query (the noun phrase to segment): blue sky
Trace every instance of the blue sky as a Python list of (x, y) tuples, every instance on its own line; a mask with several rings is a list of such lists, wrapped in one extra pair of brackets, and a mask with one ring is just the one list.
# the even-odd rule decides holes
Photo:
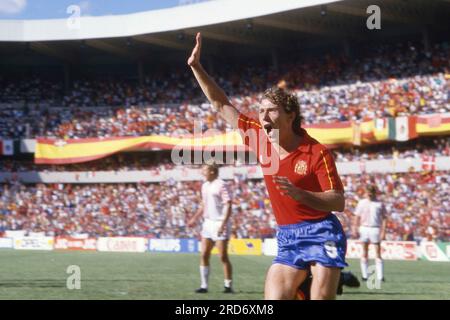
[(173, 7), (181, 5), (187, 5), (191, 3), (202, 2), (208, 0), (0, 0), (0, 19), (38, 19), (65, 18), (71, 15), (66, 12), (68, 7), (72, 5), (80, 6), (81, 16), (93, 16), (122, 14)]

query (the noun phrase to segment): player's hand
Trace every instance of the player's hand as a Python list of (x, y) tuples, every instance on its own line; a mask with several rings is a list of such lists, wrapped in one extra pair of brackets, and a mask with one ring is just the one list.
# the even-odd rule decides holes
[(193, 227), (194, 226), (196, 221), (194, 219), (190, 219), (187, 224), (188, 227)]
[(274, 176), (273, 179), (276, 185), (276, 188), (284, 195), (289, 196), (295, 200), (297, 201), (301, 201), (302, 199), (303, 190), (295, 186), (289, 181), (287, 177), (279, 176)]
[(385, 239), (385, 232), (381, 232), (380, 235), (380, 241), (384, 241)]
[(219, 227), (218, 232), (218, 236), (220, 236), (224, 233), (226, 225), (224, 224), (223, 224)]
[(201, 34), (199, 31), (196, 36), (196, 44), (192, 52), (190, 57), (188, 59), (187, 64), (192, 67), (198, 66), (200, 64), (201, 44)]

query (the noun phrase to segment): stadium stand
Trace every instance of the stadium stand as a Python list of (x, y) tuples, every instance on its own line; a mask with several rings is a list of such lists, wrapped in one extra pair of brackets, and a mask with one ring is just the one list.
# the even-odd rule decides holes
[[(231, 70), (218, 71), (219, 84), (230, 94), (231, 100), (241, 112), (254, 115), (259, 101), (265, 88), (277, 84), (297, 92), (305, 124), (372, 119), (377, 118), (450, 112), (448, 96), (450, 76), (450, 47), (447, 42), (437, 44), (428, 52), (419, 45), (406, 42), (393, 45), (380, 46), (374, 52), (369, 50), (359, 58), (351, 61), (342, 57), (324, 56), (320, 59), (285, 62), (278, 72), (261, 66), (237, 66)], [(162, 78), (171, 80), (159, 81), (161, 74), (155, 74), (153, 79), (147, 77), (141, 86), (137, 82), (113, 80), (97, 80), (75, 81), (72, 88), (64, 95), (60, 85), (36, 79), (24, 80), (15, 83), (0, 79), (0, 84), (5, 88), (0, 96), (0, 101), (10, 106), (1, 107), (0, 136), (7, 138), (30, 138), (38, 136), (68, 138), (155, 135), (172, 135), (178, 133), (193, 133), (195, 119), (205, 119), (201, 131), (212, 128), (222, 130), (226, 129), (225, 123), (209, 110), (209, 106), (196, 88), (188, 72), (175, 72), (169, 69)], [(195, 105), (194, 101), (203, 101)]]
[[(92, 185), (52, 184), (25, 185), (14, 180), (10, 183), (0, 185), (0, 206), (1, 210), (0, 230), (25, 230), (29, 232), (44, 232), (50, 235), (73, 235), (86, 233), (92, 236), (143, 236), (169, 238), (180, 237), (195, 237), (199, 235), (199, 230), (186, 228), (185, 223), (195, 212), (200, 202), (200, 182), (180, 182), (170, 181), (159, 184), (96, 184)], [(347, 207), (344, 213), (338, 215), (351, 238), (351, 221), (358, 199), (362, 197), (365, 186), (370, 182), (376, 185), (387, 208), (389, 215), (388, 219), (387, 240), (419, 240), (430, 236), (439, 240), (448, 240), (450, 236), (448, 208), (449, 179), (448, 172), (423, 172), (421, 173), (360, 175), (348, 175), (343, 178), (347, 201)], [(262, 238), (274, 236), (275, 226), (268, 196), (262, 180), (243, 180), (236, 177), (233, 181), (229, 181), (230, 187), (234, 191), (233, 210), (233, 234), (240, 238)]]

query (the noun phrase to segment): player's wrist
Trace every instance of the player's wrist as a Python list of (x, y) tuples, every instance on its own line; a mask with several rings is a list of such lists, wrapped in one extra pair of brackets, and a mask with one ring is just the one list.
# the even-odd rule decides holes
[(304, 190), (299, 188), (296, 188), (296, 200), (299, 201), (304, 201), (307, 197), (308, 194), (307, 191)]
[(201, 65), (200, 61), (195, 61), (197, 62), (193, 62), (188, 65), (194, 70), (197, 70), (201, 69)]

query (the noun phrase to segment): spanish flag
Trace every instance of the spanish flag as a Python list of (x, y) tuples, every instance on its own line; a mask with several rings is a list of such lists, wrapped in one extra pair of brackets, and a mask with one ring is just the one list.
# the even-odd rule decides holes
[(305, 125), (304, 127), (308, 134), (321, 143), (329, 147), (334, 147), (338, 145), (347, 144), (352, 144), (354, 137), (354, 125), (349, 121), (344, 122), (324, 123), (313, 125)]
[(36, 142), (35, 159), (35, 164), (68, 164), (85, 162), (100, 159), (119, 152), (137, 150), (158, 150), (163, 149), (170, 150), (174, 148), (178, 148), (189, 151), (196, 150), (211, 149), (223, 151), (234, 150), (245, 150), (246, 148), (242, 143), (242, 139), (238, 132), (233, 132), (195, 137), (178, 137), (156, 136), (127, 137), (105, 138), (71, 139), (65, 140), (38, 138)]
[[(119, 152), (138, 150), (159, 150), (163, 149), (170, 150), (177, 148), (191, 151), (194, 150), (205, 150), (212, 149), (217, 152), (224, 151), (243, 151), (248, 149), (242, 142), (242, 138), (238, 131), (233, 131), (225, 133), (218, 132), (211, 134), (199, 136), (174, 137), (162, 136), (124, 137), (106, 138), (68, 139), (69, 140), (38, 138), (35, 151), (35, 164), (68, 164), (85, 162), (100, 159)], [(353, 139), (353, 128), (350, 122), (340, 123), (324, 124), (304, 126), (307, 132), (321, 143), (331, 147), (345, 143), (352, 143)]]

